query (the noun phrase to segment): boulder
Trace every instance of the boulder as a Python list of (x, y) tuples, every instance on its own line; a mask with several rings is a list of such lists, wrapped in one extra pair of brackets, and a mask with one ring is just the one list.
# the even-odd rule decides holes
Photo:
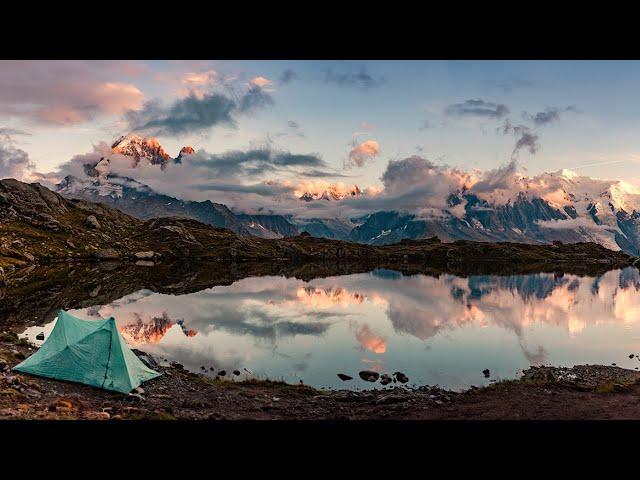
[(94, 215), (90, 215), (88, 216), (87, 216), (84, 222), (85, 226), (97, 230), (101, 228), (101, 226), (97, 219)]
[(366, 381), (373, 382), (377, 381), (379, 378), (379, 373), (374, 371), (366, 370), (364, 371), (360, 371), (359, 374), (360, 378)]

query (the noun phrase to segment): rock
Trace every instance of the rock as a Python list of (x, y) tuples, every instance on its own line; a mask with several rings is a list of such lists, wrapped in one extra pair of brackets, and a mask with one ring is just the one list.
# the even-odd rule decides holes
[(200, 367), (202, 371), (205, 371), (207, 369), (203, 366)]
[(172, 367), (180, 370), (184, 370), (184, 366), (181, 364), (177, 362), (171, 362), (171, 364), (170, 364)]
[(339, 373), (337, 375), (339, 379), (340, 379), (343, 381), (348, 381), (354, 379), (350, 376), (345, 374)]
[(403, 373), (398, 371), (393, 374), (397, 381), (403, 383), (403, 384), (408, 382), (409, 378)]
[(386, 385), (392, 382), (392, 379), (390, 375), (386, 374), (382, 374), (380, 378), (380, 382), (382, 385)]
[(46, 339), (45, 338), (44, 332), (41, 332), (35, 336), (36, 340), (42, 341)]
[(101, 226), (97, 219), (94, 215), (90, 215), (88, 216), (87, 216), (84, 222), (84, 223), (87, 227), (92, 228), (98, 230), (102, 227)]
[(95, 257), (101, 260), (117, 260), (120, 258), (120, 254), (116, 251), (112, 249), (104, 249), (106, 250), (101, 250), (96, 253), (95, 252)]
[(14, 357), (19, 360), (23, 360), (27, 357), (21, 352), (18, 351), (14, 353)]
[(144, 402), (145, 400), (145, 399), (141, 394), (137, 393), (129, 393), (128, 396), (129, 398), (134, 399), (139, 402)]
[(240, 371), (236, 369), (235, 371), (234, 369), (233, 373), (232, 371), (233, 375), (238, 376), (242, 373)]
[(135, 392), (142, 395), (146, 392), (145, 391), (142, 387), (138, 387), (134, 389)]
[(134, 255), (136, 259), (141, 260), (151, 260), (155, 258), (158, 254), (156, 252), (152, 251), (143, 251), (139, 252), (136, 252)]
[(226, 376), (226, 371), (224, 370), (222, 370), (219, 372), (218, 373), (219, 376), (224, 376), (222, 377)]
[(364, 371), (360, 371), (359, 374), (360, 378), (366, 381), (373, 382), (377, 381), (379, 377), (379, 373), (374, 371), (366, 370)]
[(485, 378), (489, 378), (490, 376), (490, 370), (488, 369), (484, 369), (482, 372)]
[(634, 354), (630, 354), (629, 357), (629, 359), (632, 359), (636, 356)]
[(149, 354), (145, 352), (143, 352), (137, 349), (132, 349), (132, 350), (141, 361), (148, 367), (152, 369), (155, 369), (159, 367), (159, 366), (156, 360)]

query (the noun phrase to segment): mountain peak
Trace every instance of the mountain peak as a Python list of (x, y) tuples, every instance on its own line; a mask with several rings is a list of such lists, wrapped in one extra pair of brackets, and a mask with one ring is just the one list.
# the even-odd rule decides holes
[(320, 200), (332, 201), (335, 200), (342, 200), (343, 198), (360, 196), (362, 193), (361, 189), (356, 185), (351, 186), (347, 186), (335, 184), (332, 184), (323, 189), (310, 189), (305, 191), (298, 195), (298, 198), (305, 201)]
[(129, 134), (121, 137), (114, 142), (111, 147), (113, 152), (131, 157), (135, 160), (136, 167), (142, 159), (146, 159), (153, 165), (160, 165), (164, 167), (171, 159), (171, 157), (160, 144), (156, 138), (148, 138), (133, 134)]
[(182, 159), (187, 155), (191, 155), (196, 151), (190, 146), (184, 146), (180, 151), (178, 155), (175, 160), (176, 163), (182, 163)]

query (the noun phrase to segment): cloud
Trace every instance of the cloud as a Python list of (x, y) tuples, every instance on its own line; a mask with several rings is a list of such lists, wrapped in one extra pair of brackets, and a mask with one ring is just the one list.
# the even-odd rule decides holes
[(250, 80), (250, 85), (259, 87), (260, 88), (264, 88), (272, 83), (268, 78), (261, 76), (257, 76)]
[(18, 135), (29, 136), (32, 134), (23, 130), (6, 127), (0, 127), (0, 138), (8, 142), (12, 141), (14, 136)]
[(3, 61), (0, 64), (0, 107), (6, 115), (25, 118), (33, 122), (50, 125), (78, 124), (103, 115), (118, 115), (129, 109), (141, 108), (145, 95), (136, 85), (122, 80), (124, 73), (122, 65), (107, 61)]
[(221, 124), (231, 126), (235, 126), (235, 121), (231, 115), (237, 107), (234, 101), (221, 94), (205, 94), (201, 98), (192, 93), (185, 98), (177, 100), (168, 108), (164, 106), (157, 100), (147, 101), (141, 110), (132, 110), (126, 113), (126, 118), (131, 130), (148, 132), (157, 135), (165, 134), (170, 135), (182, 134), (200, 131)]
[(28, 171), (34, 168), (34, 163), (30, 160), (29, 155), (25, 151), (15, 147), (9, 142), (3, 140), (0, 144), (0, 179), (5, 178), (15, 178), (19, 180), (25, 179), (28, 175)]
[(543, 126), (560, 120), (561, 114), (568, 112), (579, 113), (579, 110), (574, 106), (569, 106), (564, 108), (552, 107), (547, 107), (544, 111), (538, 112), (532, 115), (527, 113), (528, 112), (523, 112), (523, 117), (533, 122), (536, 127)]
[(470, 99), (461, 103), (448, 105), (445, 109), (445, 114), (451, 116), (473, 116), (499, 119), (505, 116), (510, 112), (506, 105), (487, 101), (480, 99)]
[(365, 67), (362, 67), (356, 71), (335, 72), (331, 69), (326, 70), (325, 82), (334, 84), (341, 87), (352, 87), (359, 88), (364, 90), (380, 86), (385, 83), (384, 78), (380, 77), (376, 78), (369, 73)]
[(278, 80), (278, 84), (282, 86), (290, 83), (297, 79), (298, 79), (298, 77), (297, 73), (290, 69), (285, 69), (280, 75)]
[(538, 151), (540, 147), (539, 140), (539, 136), (528, 127), (524, 125), (514, 125), (507, 119), (504, 124), (500, 129), (504, 135), (511, 134), (516, 138), (516, 143), (512, 152), (512, 158), (516, 158), (520, 150), (527, 149), (531, 155), (535, 155)]
[(258, 85), (253, 85), (241, 98), (239, 104), (239, 110), (243, 113), (247, 113), (271, 106), (274, 104), (274, 100), (270, 94)]
[(348, 154), (348, 161), (347, 165), (350, 166), (354, 165), (362, 168), (366, 163), (368, 161), (378, 156), (380, 149), (379, 143), (375, 140), (368, 140), (354, 146)]

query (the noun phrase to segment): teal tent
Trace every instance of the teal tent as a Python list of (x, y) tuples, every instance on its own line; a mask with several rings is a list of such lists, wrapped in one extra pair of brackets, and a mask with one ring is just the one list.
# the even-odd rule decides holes
[(127, 394), (143, 382), (161, 375), (148, 368), (130, 349), (117, 330), (115, 319), (111, 317), (105, 320), (89, 321), (79, 319), (60, 309), (56, 324), (49, 337), (37, 352), (12, 369), (19, 372), (51, 378), (82, 383)]

